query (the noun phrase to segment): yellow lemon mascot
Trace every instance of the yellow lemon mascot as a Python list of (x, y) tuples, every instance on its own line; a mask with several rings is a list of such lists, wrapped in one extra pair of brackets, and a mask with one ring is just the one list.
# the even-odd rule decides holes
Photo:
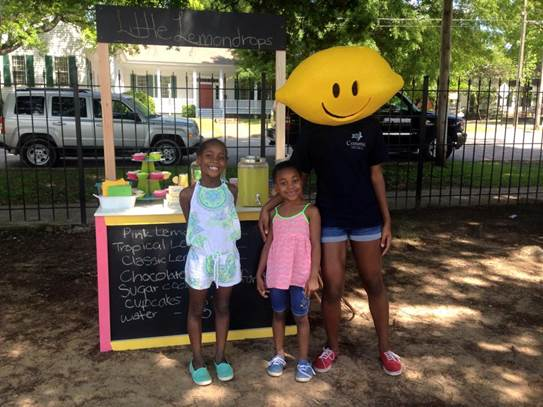
[[(331, 370), (340, 351), (339, 334), (341, 314), (341, 294), (344, 288), (347, 242), (352, 250), (356, 266), (363, 280), (378, 338), (379, 358), (382, 369), (387, 375), (398, 376), (403, 372), (401, 358), (393, 351), (388, 332), (389, 320), (389, 304), (381, 272), (383, 255), (389, 250), (392, 236), (391, 219), (387, 202), (385, 183), (381, 166), (387, 159), (386, 145), (379, 122), (371, 116), (375, 112), (402, 88), (403, 80), (376, 51), (364, 47), (334, 47), (316, 53), (302, 62), (292, 73), (285, 85), (276, 92), (276, 100), (285, 104), (304, 119), (290, 161), (303, 174), (316, 173), (317, 191), (315, 205), (320, 215), (320, 222), (311, 221), (312, 247), (322, 247), (320, 270), (324, 284), (321, 306), (327, 337), (323, 351), (315, 357), (304, 381), (310, 380), (315, 371), (323, 373)], [(276, 196), (266, 204), (261, 213), (259, 224), (264, 233), (273, 225), (269, 213), (281, 200)], [(320, 250), (316, 250), (312, 261), (318, 261)], [(280, 206), (276, 213), (284, 209)]]
[(317, 124), (336, 126), (351, 123), (370, 116), (393, 96), (403, 85), (403, 78), (394, 72), (386, 61), (375, 51), (367, 47), (349, 46), (338, 46), (321, 51), (314, 54), (303, 61), (294, 69), (285, 85), (276, 91), (276, 100), (288, 106), (300, 116), (310, 122)]

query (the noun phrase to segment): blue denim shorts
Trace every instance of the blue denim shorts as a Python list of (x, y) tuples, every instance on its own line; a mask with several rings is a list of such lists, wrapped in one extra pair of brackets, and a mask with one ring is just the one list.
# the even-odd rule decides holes
[(327, 243), (342, 242), (348, 240), (362, 242), (377, 240), (381, 238), (381, 225), (367, 228), (349, 228), (339, 227), (323, 226), (321, 230), (321, 243)]
[(307, 315), (309, 311), (310, 300), (305, 294), (303, 287), (294, 286), (290, 286), (289, 289), (284, 289), (270, 288), (269, 293), (273, 311), (278, 313), (286, 311), (290, 302), (291, 311), (293, 315), (299, 317)]

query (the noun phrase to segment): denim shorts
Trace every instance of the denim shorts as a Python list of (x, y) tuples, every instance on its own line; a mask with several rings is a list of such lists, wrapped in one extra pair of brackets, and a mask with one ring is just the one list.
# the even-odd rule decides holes
[(377, 240), (381, 238), (381, 225), (367, 228), (347, 228), (341, 227), (323, 226), (321, 230), (321, 243), (328, 243), (341, 242), (349, 240), (353, 241), (364, 242)]
[(269, 293), (273, 311), (278, 313), (286, 311), (290, 302), (291, 313), (295, 316), (300, 317), (308, 314), (310, 300), (305, 294), (303, 287), (294, 286), (290, 286), (289, 289), (284, 289), (270, 288)]

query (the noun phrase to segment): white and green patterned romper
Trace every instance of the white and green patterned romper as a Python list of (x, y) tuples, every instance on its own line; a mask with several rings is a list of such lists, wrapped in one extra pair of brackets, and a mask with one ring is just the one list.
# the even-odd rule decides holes
[(203, 186), (198, 182), (195, 187), (191, 201), (186, 237), (187, 243), (190, 247), (187, 257), (185, 268), (185, 280), (192, 289), (208, 289), (213, 281), (217, 287), (228, 287), (238, 284), (241, 280), (240, 256), (235, 242), (241, 237), (241, 229), (235, 206), (234, 198), (227, 185), (223, 183), (217, 188), (208, 188)]

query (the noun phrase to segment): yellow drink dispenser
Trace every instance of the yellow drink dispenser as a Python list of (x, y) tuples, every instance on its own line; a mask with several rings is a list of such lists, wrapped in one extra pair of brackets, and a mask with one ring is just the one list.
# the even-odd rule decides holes
[(247, 156), (242, 158), (238, 164), (238, 197), (237, 202), (238, 206), (254, 207), (255, 206), (263, 206), (267, 201), (269, 197), (269, 173), (268, 164), (265, 158), (254, 156)]

